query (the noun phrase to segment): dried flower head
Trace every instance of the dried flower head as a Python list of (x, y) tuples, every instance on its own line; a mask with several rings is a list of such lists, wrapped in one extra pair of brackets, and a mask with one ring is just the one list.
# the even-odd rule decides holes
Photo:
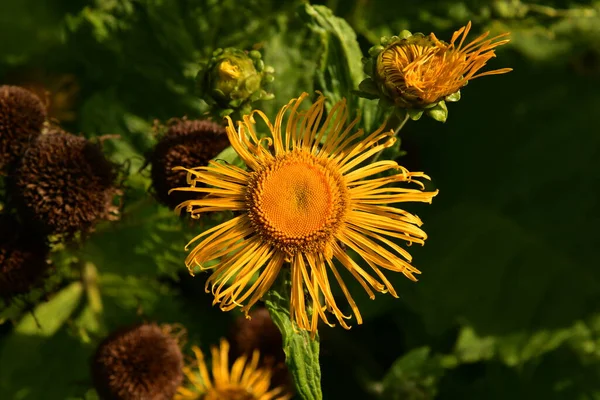
[(241, 316), (237, 318), (231, 331), (232, 354), (236, 356), (246, 355), (250, 356), (255, 350), (259, 350), (261, 358), (258, 366), (271, 368), (272, 373), (272, 382), (274, 386), (281, 386), (286, 388), (286, 392), (293, 392), (293, 383), (285, 362), (286, 358), (283, 349), (283, 343), (282, 336), (280, 331), (271, 318), (268, 310), (264, 307), (254, 309), (249, 313), (249, 317)]
[(13, 216), (2, 214), (0, 218), (0, 298), (10, 299), (18, 295), (26, 293), (34, 286), (43, 279), (50, 266), (47, 260), (49, 249), (45, 237), (26, 229)]
[[(393, 161), (380, 161), (362, 165), (366, 160), (394, 143), (393, 131), (383, 132), (383, 126), (368, 136), (362, 130), (354, 131), (358, 118), (346, 126), (348, 115), (345, 99), (339, 102), (326, 114), (325, 98), (321, 95), (308, 110), (300, 111), (299, 106), (309, 94), (305, 93), (282, 108), (273, 125), (263, 112), (256, 111), (245, 117), (236, 128), (229, 118), (227, 132), (231, 144), (249, 170), (212, 161), (207, 167), (188, 168), (190, 187), (175, 189), (208, 194), (207, 198), (183, 202), (177, 209), (186, 209), (194, 218), (211, 211), (234, 211), (237, 216), (198, 235), (193, 241), (202, 240), (189, 254), (186, 263), (188, 269), (213, 270), (205, 285), (211, 286), (215, 304), (220, 303), (222, 310), (228, 311), (240, 306), (245, 313), (268, 291), (283, 268), (291, 268), (290, 316), (297, 326), (315, 333), (319, 319), (331, 325), (325, 311), (332, 312), (342, 326), (349, 329), (344, 319), (350, 318), (339, 309), (330, 286), (331, 273), (342, 289), (359, 323), (363, 319), (337, 268), (346, 269), (363, 287), (372, 299), (375, 291), (398, 296), (381, 269), (402, 273), (412, 281), (420, 271), (410, 264), (411, 254), (392, 240), (423, 244), (427, 236), (419, 227), (422, 223), (419, 218), (393, 205), (404, 202), (431, 202), (437, 191), (425, 191), (422, 181), (430, 178), (421, 172), (410, 172)], [(256, 136), (256, 116), (261, 117), (271, 134), (263, 139)], [(369, 265), (367, 269), (354, 261), (342, 246), (356, 252)], [(290, 114), (285, 125), (283, 120), (289, 109)], [(416, 188), (405, 188), (405, 184), (414, 184)]]
[(279, 387), (271, 389), (271, 371), (267, 368), (258, 368), (260, 355), (258, 350), (254, 351), (250, 359), (245, 355), (236, 359), (230, 369), (229, 366), (229, 344), (226, 340), (222, 339), (219, 347), (214, 346), (211, 348), (212, 366), (210, 374), (202, 352), (198, 347), (192, 347), (197, 360), (194, 367), (185, 367), (184, 372), (192, 385), (179, 387), (175, 400), (287, 400), (292, 397), (285, 393), (283, 388)]
[(114, 185), (116, 174), (114, 165), (105, 158), (100, 146), (80, 137), (60, 131), (52, 131), (37, 138), (30, 146), (18, 164), (10, 182), (12, 192), (18, 209), (23, 218), (44, 233), (72, 236), (77, 232), (89, 232), (100, 219), (113, 219), (117, 211), (112, 202), (117, 190)]
[(460, 97), (460, 89), (473, 79), (484, 76), (507, 73), (512, 68), (505, 68), (483, 72), (479, 72), (495, 54), (495, 48), (509, 42), (508, 32), (489, 39), (489, 31), (470, 42), (465, 42), (471, 27), (471, 22), (454, 33), (450, 43), (443, 42), (432, 33), (428, 36), (419, 33), (413, 34), (405, 30), (398, 36), (382, 38), (381, 45), (372, 47), (369, 52), (371, 57), (364, 59), (366, 72), (371, 76), (364, 80), (359, 87), (364, 93), (366, 97), (382, 99), (384, 103), (402, 110), (408, 110), (411, 117), (416, 120), (425, 112), (436, 120), (444, 121), (447, 117), (446, 101), (458, 101)]
[(151, 174), (154, 191), (157, 198), (160, 202), (173, 209), (183, 201), (201, 197), (197, 194), (177, 192), (169, 194), (170, 189), (187, 185), (187, 175), (185, 171), (174, 171), (173, 167), (182, 166), (189, 168), (206, 164), (227, 147), (229, 143), (227, 136), (223, 127), (209, 120), (182, 120), (171, 126), (166, 133), (158, 142), (147, 158), (151, 166)]
[(233, 349), (235, 353), (244, 354), (250, 354), (256, 349), (260, 350), (261, 356), (274, 358), (278, 361), (285, 361), (285, 355), (283, 351), (283, 346), (281, 333), (271, 318), (267, 309), (262, 307), (253, 310), (249, 313), (248, 317), (242, 316), (236, 319), (231, 332)]
[(25, 150), (28, 145), (34, 138), (40, 134), (46, 117), (46, 110), (43, 103), (36, 95), (29, 91), (17, 86), (0, 86), (0, 172), (5, 172), (6, 168), (16, 160)]
[(171, 400), (183, 380), (183, 358), (177, 339), (170, 335), (170, 330), (168, 326), (159, 326), (155, 324), (143, 324), (115, 332), (105, 339), (99, 346), (93, 359), (91, 369), (95, 388), (102, 399), (111, 400)]

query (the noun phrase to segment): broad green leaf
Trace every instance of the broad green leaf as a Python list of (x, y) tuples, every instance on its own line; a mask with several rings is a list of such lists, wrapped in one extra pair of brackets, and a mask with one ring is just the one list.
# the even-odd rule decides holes
[(474, 362), (491, 359), (497, 357), (509, 366), (517, 366), (522, 365), (528, 361), (554, 350), (577, 334), (576, 327), (553, 330), (542, 330), (531, 332), (515, 332), (510, 334), (499, 336), (478, 337), (472, 328), (465, 327), (461, 332), (457, 342), (455, 351), (459, 359), (463, 362)]
[(58, 293), (49, 301), (45, 303), (41, 303), (32, 313), (25, 316), (17, 325), (15, 329), (15, 334), (47, 337), (52, 336), (66, 321), (72, 313), (78, 304), (82, 294), (83, 288), (81, 282), (74, 282)]
[(297, 97), (303, 92), (311, 93), (314, 89), (314, 81), (313, 77), (319, 61), (318, 49), (320, 48), (320, 43), (317, 38), (310, 34), (310, 30), (306, 27), (301, 18), (293, 15), (283, 14), (277, 17), (264, 41), (264, 60), (266, 65), (274, 66), (275, 72), (275, 79), (272, 85), (275, 98), (271, 101), (259, 103), (269, 118), (273, 121), (278, 111), (293, 98)]
[(392, 400), (417, 400), (434, 399), (437, 393), (437, 382), (445, 374), (445, 369), (449, 366), (453, 366), (453, 361), (450, 356), (450, 363), (441, 356), (436, 356), (431, 354), (431, 350), (427, 347), (414, 349), (409, 352), (395, 361), (384, 378), (380, 385), (380, 390), (381, 398)]
[(344, 19), (334, 16), (331, 10), (324, 6), (312, 6), (307, 4), (299, 9), (300, 16), (308, 25), (312, 31), (320, 40), (320, 57), (318, 68), (315, 72), (315, 89), (321, 91), (328, 98), (329, 106), (345, 98), (347, 101), (351, 119), (355, 117), (357, 111), (362, 113), (362, 120), (361, 124), (367, 131), (371, 131), (377, 124), (381, 124), (384, 120), (375, 120), (378, 118), (376, 102), (363, 99), (357, 96), (353, 91), (359, 88), (360, 83), (366, 76), (363, 71), (362, 59), (363, 55), (357, 42), (355, 32)]
[(66, 323), (80, 304), (83, 292), (83, 285), (79, 282), (74, 282), (62, 290), (46, 303), (41, 303), (32, 313), (25, 316), (1, 344), (0, 355), (0, 398), (21, 399), (64, 398), (65, 394), (76, 392), (76, 381), (85, 377), (87, 370), (87, 355), (82, 344), (65, 332)]

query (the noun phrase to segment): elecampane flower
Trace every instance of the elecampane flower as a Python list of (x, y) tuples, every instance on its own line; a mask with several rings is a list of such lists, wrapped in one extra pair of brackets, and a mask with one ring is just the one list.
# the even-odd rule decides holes
[[(190, 187), (175, 189), (206, 193), (206, 198), (187, 201), (178, 206), (198, 218), (202, 212), (233, 211), (237, 216), (197, 236), (192, 242), (203, 239), (190, 253), (186, 261), (187, 269), (214, 270), (205, 287), (211, 286), (215, 304), (220, 303), (221, 309), (227, 311), (240, 306), (245, 313), (266, 293), (284, 267), (291, 269), (290, 315), (300, 328), (316, 332), (319, 318), (331, 326), (325, 311), (332, 313), (343, 327), (349, 328), (344, 319), (349, 319), (338, 306), (330, 286), (332, 278), (341, 288), (359, 324), (362, 320), (359, 310), (344, 282), (340, 269), (344, 269), (359, 282), (370, 297), (374, 299), (374, 291), (398, 295), (382, 271), (400, 272), (413, 281), (419, 271), (410, 264), (412, 256), (394, 240), (423, 244), (426, 237), (420, 218), (394, 206), (404, 202), (430, 202), (437, 192), (426, 192), (421, 180), (430, 178), (421, 172), (410, 172), (393, 161), (367, 162), (372, 156), (394, 143), (393, 131), (383, 133), (383, 126), (365, 138), (363, 130), (355, 130), (358, 118), (346, 126), (348, 113), (345, 100), (340, 101), (326, 114), (324, 97), (320, 96), (308, 110), (300, 111), (300, 105), (309, 94), (304, 93), (284, 106), (272, 124), (263, 112), (257, 111), (244, 117), (237, 130), (229, 118), (227, 132), (231, 145), (247, 165), (248, 171), (232, 165), (212, 162), (206, 167), (188, 169)], [(256, 115), (268, 125), (270, 136), (260, 139), (255, 131)], [(361, 266), (351, 258), (346, 249), (352, 250), (365, 261)], [(413, 182), (414, 188), (397, 186)], [(284, 124), (284, 115), (290, 114)]]
[(469, 80), (489, 75), (501, 74), (511, 72), (512, 68), (505, 68), (483, 72), (479, 72), (491, 58), (495, 57), (495, 48), (509, 42), (507, 33), (488, 39), (489, 31), (470, 42), (464, 43), (471, 28), (470, 22), (465, 26), (454, 33), (449, 44), (441, 41), (432, 32), (428, 37), (418, 34), (392, 42), (381, 51), (377, 57), (376, 68), (376, 74), (398, 106), (405, 103), (414, 107), (421, 107), (433, 104), (456, 92), (466, 85)]
[(270, 390), (272, 372), (266, 368), (258, 368), (260, 355), (258, 349), (254, 351), (250, 360), (245, 355), (237, 359), (229, 369), (229, 343), (223, 339), (218, 347), (211, 347), (212, 363), (212, 380), (203, 354), (197, 346), (192, 349), (195, 354), (198, 372), (188, 366), (184, 368), (184, 372), (193, 387), (180, 386), (174, 400), (289, 400), (291, 396), (283, 392), (283, 388), (275, 388)]

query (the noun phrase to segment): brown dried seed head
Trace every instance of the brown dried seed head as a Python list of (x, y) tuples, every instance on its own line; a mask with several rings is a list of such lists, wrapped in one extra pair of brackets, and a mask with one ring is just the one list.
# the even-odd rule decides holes
[(28, 231), (13, 217), (8, 215), (0, 215), (0, 298), (10, 299), (18, 295), (26, 293), (43, 279), (50, 266), (47, 260), (49, 248), (44, 237), (34, 232)]
[(40, 134), (46, 117), (46, 109), (39, 97), (27, 90), (17, 86), (5, 86), (0, 86), (0, 172), (5, 172), (7, 167), (18, 159), (18, 158), (25, 150), (30, 141)]
[(9, 184), (19, 211), (25, 220), (31, 223), (44, 233), (65, 235), (71, 237), (77, 232), (89, 232), (99, 220), (112, 218), (117, 209), (111, 204), (117, 189), (113, 186), (116, 177), (114, 165), (105, 158), (99, 145), (94, 144), (83, 138), (60, 131), (55, 131), (40, 136), (32, 143), (18, 164)]
[(250, 313), (251, 320), (243, 316), (237, 319), (231, 331), (231, 335), (232, 353), (236, 358), (244, 354), (249, 355), (257, 348), (260, 352), (261, 358), (260, 365), (269, 367), (273, 373), (271, 381), (274, 387), (281, 386), (286, 387), (286, 391), (290, 393), (294, 392), (292, 380), (285, 362), (285, 355), (283, 348), (282, 336), (279, 330), (271, 318), (267, 308), (254, 308)]
[(153, 186), (157, 199), (165, 205), (173, 209), (182, 202), (191, 199), (201, 197), (201, 194), (175, 191), (168, 195), (170, 189), (178, 187), (187, 187), (187, 173), (183, 171), (172, 171), (174, 167), (182, 166), (188, 168), (208, 165), (209, 161), (230, 145), (223, 127), (211, 121), (205, 120), (183, 120), (169, 127), (168, 131), (159, 141), (148, 157), (148, 161), (151, 165), (151, 174)]
[(171, 400), (183, 380), (183, 357), (176, 339), (168, 335), (168, 330), (155, 324), (143, 324), (114, 332), (99, 345), (93, 360), (91, 369), (93, 381), (97, 391), (101, 398), (107, 400), (136, 400), (140, 399), (155, 400)]

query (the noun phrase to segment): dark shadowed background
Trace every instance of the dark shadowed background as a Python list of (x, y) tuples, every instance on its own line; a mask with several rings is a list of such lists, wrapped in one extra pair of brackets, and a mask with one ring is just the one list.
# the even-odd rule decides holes
[[(553, 1), (524, 3), (517, 0), (414, 1), (322, 1), (355, 30), (363, 54), (382, 37), (407, 29), (446, 38), (471, 19), (475, 34), (488, 30), (495, 34), (511, 30), (512, 43), (500, 49), (488, 68), (514, 67), (510, 74), (476, 79), (463, 89), (461, 102), (449, 105), (449, 117), (445, 125), (426, 118), (406, 125), (400, 135), (405, 154), (397, 160), (407, 168), (426, 172), (440, 191), (432, 205), (406, 206), (422, 218), (429, 238), (424, 247), (413, 246), (414, 265), (423, 272), (417, 284), (398, 276), (390, 277), (401, 299), (379, 294), (373, 302), (353, 286), (365, 323), (345, 332), (341, 327), (320, 329), (324, 399), (600, 399), (600, 273), (598, 260), (600, 213), (600, 1)], [(265, 61), (275, 68), (274, 100), (260, 105), (270, 117), (291, 98), (316, 88), (323, 38), (297, 16), (299, 2), (266, 1), (121, 0), (71, 1), (3, 0), (0, 4), (0, 84), (18, 84), (49, 94), (50, 116), (67, 130), (90, 137), (119, 133), (121, 140), (108, 140), (104, 147), (112, 160), (125, 165), (129, 172), (121, 222), (102, 225), (79, 252), (55, 251), (53, 258), (59, 278), (49, 295), (50, 302), (34, 300), (34, 314), (5, 308), (0, 327), (0, 399), (94, 399), (87, 363), (99, 338), (121, 325), (144, 320), (183, 324), (188, 330), (188, 341), (206, 348), (228, 333), (237, 312), (223, 313), (211, 305), (212, 297), (204, 292), (204, 276), (190, 277), (185, 270), (183, 246), (200, 228), (182, 222), (148, 195), (149, 172), (138, 172), (155, 141), (152, 123), (178, 117), (198, 118), (205, 109), (193, 89), (198, 62), (218, 47), (235, 46), (246, 49), (260, 42)], [(86, 296), (71, 285), (79, 279), (69, 266), (75, 257), (96, 264), (104, 312), (93, 316)]]

